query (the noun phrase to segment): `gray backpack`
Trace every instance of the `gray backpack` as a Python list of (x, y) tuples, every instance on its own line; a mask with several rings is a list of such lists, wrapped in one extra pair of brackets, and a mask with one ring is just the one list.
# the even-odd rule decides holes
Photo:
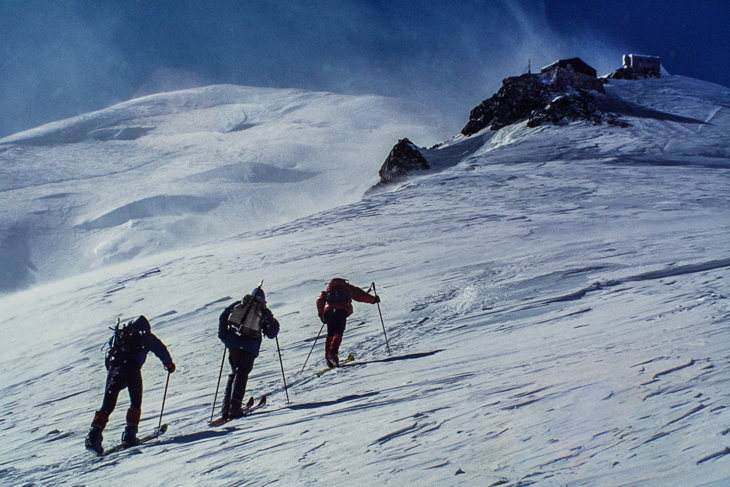
[(245, 295), (241, 301), (235, 305), (229, 316), (228, 321), (229, 329), (238, 335), (258, 340), (262, 339), (262, 326), (264, 318), (265, 301), (259, 297), (254, 297), (251, 295)]

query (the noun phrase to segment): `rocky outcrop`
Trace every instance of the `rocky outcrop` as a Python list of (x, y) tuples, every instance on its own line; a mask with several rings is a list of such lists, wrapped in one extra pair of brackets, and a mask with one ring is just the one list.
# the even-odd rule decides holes
[(417, 170), (428, 170), (429, 166), (427, 161), (423, 156), (417, 146), (411, 142), (407, 137), (398, 141), (389, 154), (379, 172), (381, 182), (390, 182)]
[(588, 121), (592, 123), (605, 123), (619, 125), (623, 124), (616, 115), (603, 113), (596, 108), (596, 99), (594, 93), (605, 94), (602, 81), (596, 78), (561, 68), (557, 68), (543, 74), (529, 74), (505, 79), (499, 91), (472, 110), (468, 122), (461, 132), (464, 136), (470, 136), (487, 127), (496, 130), (523, 120), (527, 120), (527, 126), (534, 127), (545, 123), (558, 124), (573, 121)]
[(398, 141), (398, 143), (393, 147), (379, 171), (380, 181), (371, 189), (376, 190), (385, 185), (402, 179), (411, 172), (429, 169), (429, 164), (416, 145), (411, 142), (407, 137)]
[[(597, 97), (605, 93), (603, 81), (594, 77), (557, 66), (540, 74), (528, 74), (503, 80), (502, 86), (496, 94), (473, 109), (470, 114), (468, 122), (461, 132), (464, 136), (470, 136), (488, 127), (493, 131), (515, 123), (526, 120), (528, 128), (546, 124), (558, 125), (574, 121), (586, 121), (596, 124), (606, 123), (610, 125), (629, 126), (615, 114), (603, 112), (598, 108)], [(402, 180), (412, 172), (428, 170), (430, 166), (420, 149), (406, 138), (399, 141), (392, 149), (379, 171), (380, 181), (365, 194), (377, 191), (388, 184)]]
[(626, 127), (631, 125), (620, 119), (618, 115), (601, 111), (596, 107), (595, 98), (584, 93), (568, 93), (559, 95), (555, 98), (545, 107), (534, 110), (527, 122), (527, 127), (534, 127), (546, 124), (559, 125), (571, 121), (588, 121), (594, 124), (599, 124), (603, 123), (615, 126)]

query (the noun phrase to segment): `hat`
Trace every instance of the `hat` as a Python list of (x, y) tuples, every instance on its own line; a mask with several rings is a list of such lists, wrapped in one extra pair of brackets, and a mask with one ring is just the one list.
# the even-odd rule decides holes
[(141, 331), (149, 331), (151, 327), (149, 322), (147, 318), (143, 315), (140, 316), (140, 317), (136, 319), (133, 323), (133, 327)]

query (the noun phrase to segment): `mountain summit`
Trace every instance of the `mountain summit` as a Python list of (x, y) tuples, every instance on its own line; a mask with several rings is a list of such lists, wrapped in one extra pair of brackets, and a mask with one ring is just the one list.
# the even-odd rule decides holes
[[(521, 143), (530, 139), (530, 133), (539, 133), (543, 125), (572, 130), (576, 127), (605, 125), (607, 130), (596, 130), (596, 147), (601, 147), (601, 140), (612, 138), (627, 140), (626, 146), (621, 148), (620, 154), (635, 153), (637, 157), (654, 144), (655, 137), (667, 142), (666, 151), (684, 159), (695, 153), (697, 142), (690, 131), (679, 130), (668, 140), (665, 132), (680, 127), (702, 127), (709, 137), (709, 152), (702, 151), (701, 160), (727, 157), (727, 138), (722, 133), (724, 126), (717, 124), (707, 110), (724, 111), (724, 88), (684, 78), (668, 76), (659, 77), (645, 71), (632, 68), (622, 68), (606, 78), (597, 78), (555, 65), (541, 74), (526, 74), (505, 79), (499, 91), (472, 110), (468, 122), (456, 138), (428, 149), (419, 147), (409, 141), (408, 150), (404, 151), (403, 140), (396, 145), (380, 169), (381, 178), (376, 188), (381, 188), (390, 183), (404, 181), (408, 175), (451, 166), (459, 146), (465, 153), (495, 149), (514, 139), (517, 132)], [(689, 109), (685, 98), (698, 100), (698, 112)], [(611, 153), (599, 151), (604, 157), (614, 157)], [(616, 73), (636, 73), (630, 77)]]

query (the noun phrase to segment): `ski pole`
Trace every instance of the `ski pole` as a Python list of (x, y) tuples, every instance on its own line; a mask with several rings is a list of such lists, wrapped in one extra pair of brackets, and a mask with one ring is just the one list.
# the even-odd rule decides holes
[(304, 364), (300, 373), (303, 372), (307, 362), (313, 350), (316, 345), (318, 339), (324, 327), (325, 323), (323, 322), (322, 326), (320, 329), (311, 349), (307, 358), (304, 363)]
[(227, 347), (224, 346), (224, 352), (221, 364), (220, 370), (219, 377), (214, 398), (213, 406), (211, 415), (211, 419), (210, 421), (212, 422), (214, 417), (215, 411), (216, 402), (223, 370), (227, 351)]
[[(377, 304), (378, 310), (380, 317), (385, 339), (388, 352), (389, 356), (391, 353), (388, 341), (387, 336), (384, 325), (384, 323), (380, 307), (379, 302), (375, 304)], [(375, 296), (377, 296), (377, 292), (375, 288), (375, 284), (373, 281), (371, 285)]]
[(168, 374), (166, 382), (165, 390), (164, 392), (162, 405), (160, 415), (157, 433), (157, 436), (159, 436), (160, 429), (162, 425), (162, 417), (164, 409), (165, 402), (168, 389), (169, 382), (171, 373), (168, 370)]
[(287, 404), (290, 402), (289, 399), (286, 381), (284, 371), (284, 369), (282, 357), (279, 343), (278, 336), (276, 338), (277, 349), (280, 361), (281, 367), (284, 386), (287, 399)]

